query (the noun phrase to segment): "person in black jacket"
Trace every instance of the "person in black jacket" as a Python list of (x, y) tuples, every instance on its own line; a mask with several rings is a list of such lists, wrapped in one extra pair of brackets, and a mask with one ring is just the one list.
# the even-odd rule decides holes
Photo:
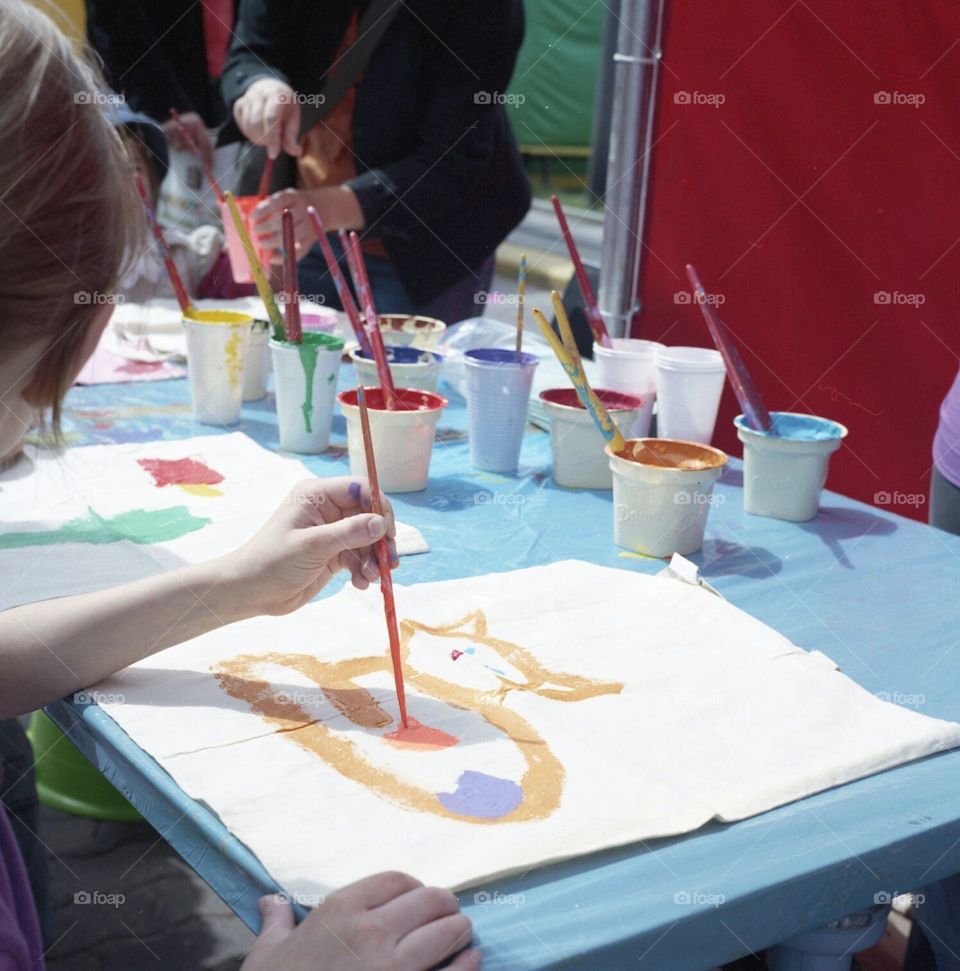
[(234, 20), (234, 0), (86, 0), (88, 41), (103, 61), (104, 73), (111, 88), (124, 96), (128, 108), (151, 117), (163, 127), (169, 142), (177, 149), (188, 149), (177, 127), (169, 120), (171, 107), (176, 109), (207, 162), (212, 164), (213, 141), (208, 130), (223, 124), (226, 112), (220, 92), (220, 76)]
[(296, 187), (276, 193), (257, 208), (252, 219), (262, 247), (280, 247), (280, 211), (289, 207), (295, 216), (302, 293), (338, 304), (305, 212), (307, 204), (315, 205), (329, 232), (341, 228), (360, 230), (378, 309), (384, 312), (422, 313), (452, 322), (480, 312), (475, 293), (486, 290), (492, 275), (494, 250), (529, 209), (530, 189), (505, 110), (504, 98), (524, 32), (522, 0), (462, 0), (458, 3), (409, 0), (399, 6), (358, 80), (315, 126), (301, 136), (301, 107), (324, 97), (324, 85), (358, 32), (358, 20), (367, 4), (341, 0), (319, 4), (303, 0), (250, 0), (243, 4), (223, 75), (223, 93), (233, 119), (221, 134), (221, 144), (244, 135), (275, 158), (282, 150), (296, 158)]

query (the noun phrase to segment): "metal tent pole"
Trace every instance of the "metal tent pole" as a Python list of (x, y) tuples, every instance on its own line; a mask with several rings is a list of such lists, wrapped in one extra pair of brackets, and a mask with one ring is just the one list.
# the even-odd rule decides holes
[(628, 336), (632, 317), (641, 310), (637, 294), (641, 254), (641, 242), (648, 190), (657, 86), (659, 75), (665, 0), (624, 0), (619, 11), (620, 23), (614, 60), (614, 93), (606, 188), (606, 206), (598, 302), (611, 336)]

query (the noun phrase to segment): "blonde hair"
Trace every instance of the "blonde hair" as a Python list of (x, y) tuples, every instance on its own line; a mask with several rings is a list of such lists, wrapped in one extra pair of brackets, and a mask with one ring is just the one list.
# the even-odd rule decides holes
[(98, 70), (76, 51), (47, 15), (19, 0), (0, 2), (0, 182), (0, 334), (11, 353), (41, 342), (45, 349), (22, 394), (34, 406), (52, 409), (51, 424), (58, 433), (62, 400), (80, 364), (80, 353), (91, 324), (105, 301), (112, 299), (126, 261), (144, 240), (142, 208), (133, 183), (129, 158), (106, 112), (109, 99)]

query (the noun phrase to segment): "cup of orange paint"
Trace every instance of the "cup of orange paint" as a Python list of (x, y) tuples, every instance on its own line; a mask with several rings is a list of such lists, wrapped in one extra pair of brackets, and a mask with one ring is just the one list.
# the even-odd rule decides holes
[(727, 455), (714, 447), (681, 440), (644, 438), (628, 440), (624, 449), (614, 453), (609, 445), (605, 448), (612, 474), (613, 488), (614, 540), (619, 547), (654, 557), (668, 557), (675, 553), (686, 555), (702, 548), (709, 509), (721, 499), (713, 495), (714, 484), (726, 467)]

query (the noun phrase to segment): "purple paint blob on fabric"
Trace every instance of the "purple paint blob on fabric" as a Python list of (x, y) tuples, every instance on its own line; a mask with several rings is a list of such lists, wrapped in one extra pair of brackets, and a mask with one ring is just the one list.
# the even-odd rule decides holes
[(361, 496), (362, 488), (359, 482), (352, 482), (348, 487), (348, 493), (353, 500), (359, 501)]
[(492, 776), (481, 772), (467, 770), (462, 773), (457, 781), (457, 790), (452, 793), (438, 793), (437, 798), (448, 811), (462, 815), (486, 819), (496, 819), (507, 815), (519, 806), (523, 799), (523, 792), (520, 786), (510, 780)]

